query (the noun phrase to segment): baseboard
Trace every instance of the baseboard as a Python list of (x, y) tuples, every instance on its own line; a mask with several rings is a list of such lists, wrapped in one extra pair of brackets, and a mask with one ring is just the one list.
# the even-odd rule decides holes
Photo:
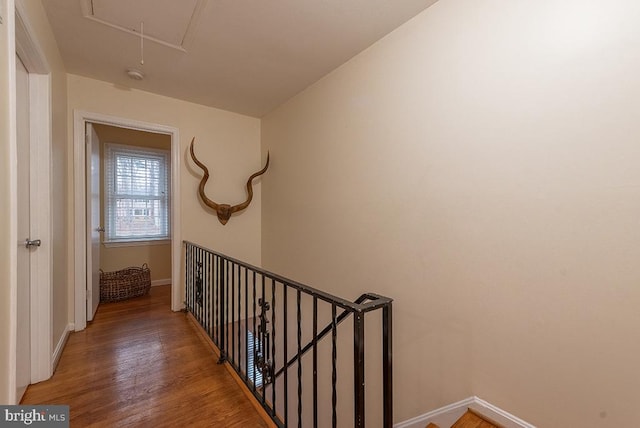
[(52, 359), (51, 373), (54, 373), (59, 361), (65, 346), (70, 334), (70, 332), (74, 330), (75, 326), (73, 323), (69, 323), (65, 328), (56, 346), (53, 354)]
[(426, 413), (400, 423), (394, 425), (394, 428), (423, 428), (430, 423), (434, 423), (441, 428), (450, 428), (469, 408), (481, 415), (505, 428), (535, 428), (535, 426), (530, 424), (515, 416), (477, 397), (474, 396)]
[(172, 281), (170, 277), (166, 279), (152, 280), (151, 282), (151, 286), (171, 285)]

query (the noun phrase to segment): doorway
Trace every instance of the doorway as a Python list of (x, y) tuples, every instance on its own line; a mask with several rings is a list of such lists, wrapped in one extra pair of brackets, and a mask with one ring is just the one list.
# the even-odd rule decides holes
[[(89, 146), (84, 138), (90, 134), (88, 126), (101, 130), (103, 134), (116, 130), (123, 134), (133, 135), (137, 133), (160, 135), (166, 138), (170, 147), (170, 183), (169, 217), (171, 234), (170, 245), (170, 257), (171, 307), (175, 312), (183, 307), (180, 298), (180, 270), (181, 250), (179, 210), (180, 203), (179, 178), (180, 154), (178, 128), (142, 122), (95, 113), (74, 111), (74, 133), (75, 163), (78, 167), (74, 174), (74, 189), (76, 225), (75, 258), (76, 264), (75, 275), (75, 331), (83, 330), (88, 320), (92, 319), (91, 310), (99, 299), (99, 293), (93, 291), (95, 264), (92, 250), (95, 246), (90, 237), (96, 227), (90, 223), (91, 199), (88, 187), (91, 168)], [(169, 282), (169, 278), (155, 278), (156, 284)], [(107, 248), (100, 246), (100, 251), (111, 251), (113, 247)], [(101, 230), (105, 223), (98, 225)]]
[(10, 156), (13, 160), (10, 170), (11, 181), (10, 196), (12, 232), (11, 241), (16, 243), (10, 254), (12, 265), (11, 281), (12, 295), (10, 322), (12, 334), (9, 347), (11, 353), (9, 403), (18, 403), (27, 385), (45, 380), (51, 376), (56, 359), (52, 353), (53, 333), (53, 304), (51, 202), (51, 147), (52, 141), (50, 69), (30, 30), (30, 26), (20, 3), (16, 3), (15, 15), (15, 56), (11, 56), (10, 65), (15, 93), (10, 94), (11, 108), (15, 113), (15, 131), (10, 140)]
[(154, 133), (101, 124), (87, 123), (87, 226), (87, 246), (90, 250), (87, 255), (87, 272), (92, 285), (90, 294), (93, 298), (87, 299), (87, 322), (92, 320), (99, 302), (99, 269), (109, 272), (131, 267), (149, 267), (152, 286), (171, 284), (171, 252), (170, 207), (171, 195), (169, 191), (171, 136), (163, 133)]

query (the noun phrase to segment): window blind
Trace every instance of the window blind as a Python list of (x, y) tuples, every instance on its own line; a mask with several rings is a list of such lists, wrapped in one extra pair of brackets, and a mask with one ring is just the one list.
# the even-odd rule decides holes
[(105, 144), (105, 188), (106, 198), (105, 217), (106, 225), (105, 229), (107, 242), (161, 239), (170, 239), (169, 196), (169, 151), (114, 144)]
[(254, 337), (253, 333), (247, 329), (247, 342), (248, 370), (247, 377), (253, 383), (255, 375), (255, 387), (258, 388), (262, 386), (263, 382), (262, 376), (262, 372), (257, 368), (254, 356), (257, 351), (261, 348), (261, 343), (259, 339)]

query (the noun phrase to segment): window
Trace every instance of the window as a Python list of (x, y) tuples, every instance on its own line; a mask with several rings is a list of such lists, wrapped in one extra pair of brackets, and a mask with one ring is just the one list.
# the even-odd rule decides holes
[(105, 144), (105, 200), (106, 242), (146, 241), (151, 240), (170, 239), (168, 186), (169, 180), (169, 151), (112, 144)]
[(253, 333), (247, 329), (247, 339), (248, 371), (247, 376), (250, 381), (254, 383), (254, 375), (255, 377), (255, 387), (258, 388), (263, 385), (262, 373), (256, 365), (255, 357), (255, 353), (261, 349), (261, 343), (259, 339), (254, 337)]

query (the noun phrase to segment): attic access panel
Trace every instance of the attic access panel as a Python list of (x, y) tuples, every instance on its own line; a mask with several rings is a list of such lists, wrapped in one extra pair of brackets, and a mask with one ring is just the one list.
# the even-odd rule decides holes
[(184, 51), (190, 41), (198, 20), (207, 0), (138, 0), (134, 1), (128, 0), (81, 0), (81, 6), (84, 17), (125, 32), (139, 36), (140, 32), (140, 23), (144, 21), (144, 33), (145, 39), (151, 40), (176, 49)]

